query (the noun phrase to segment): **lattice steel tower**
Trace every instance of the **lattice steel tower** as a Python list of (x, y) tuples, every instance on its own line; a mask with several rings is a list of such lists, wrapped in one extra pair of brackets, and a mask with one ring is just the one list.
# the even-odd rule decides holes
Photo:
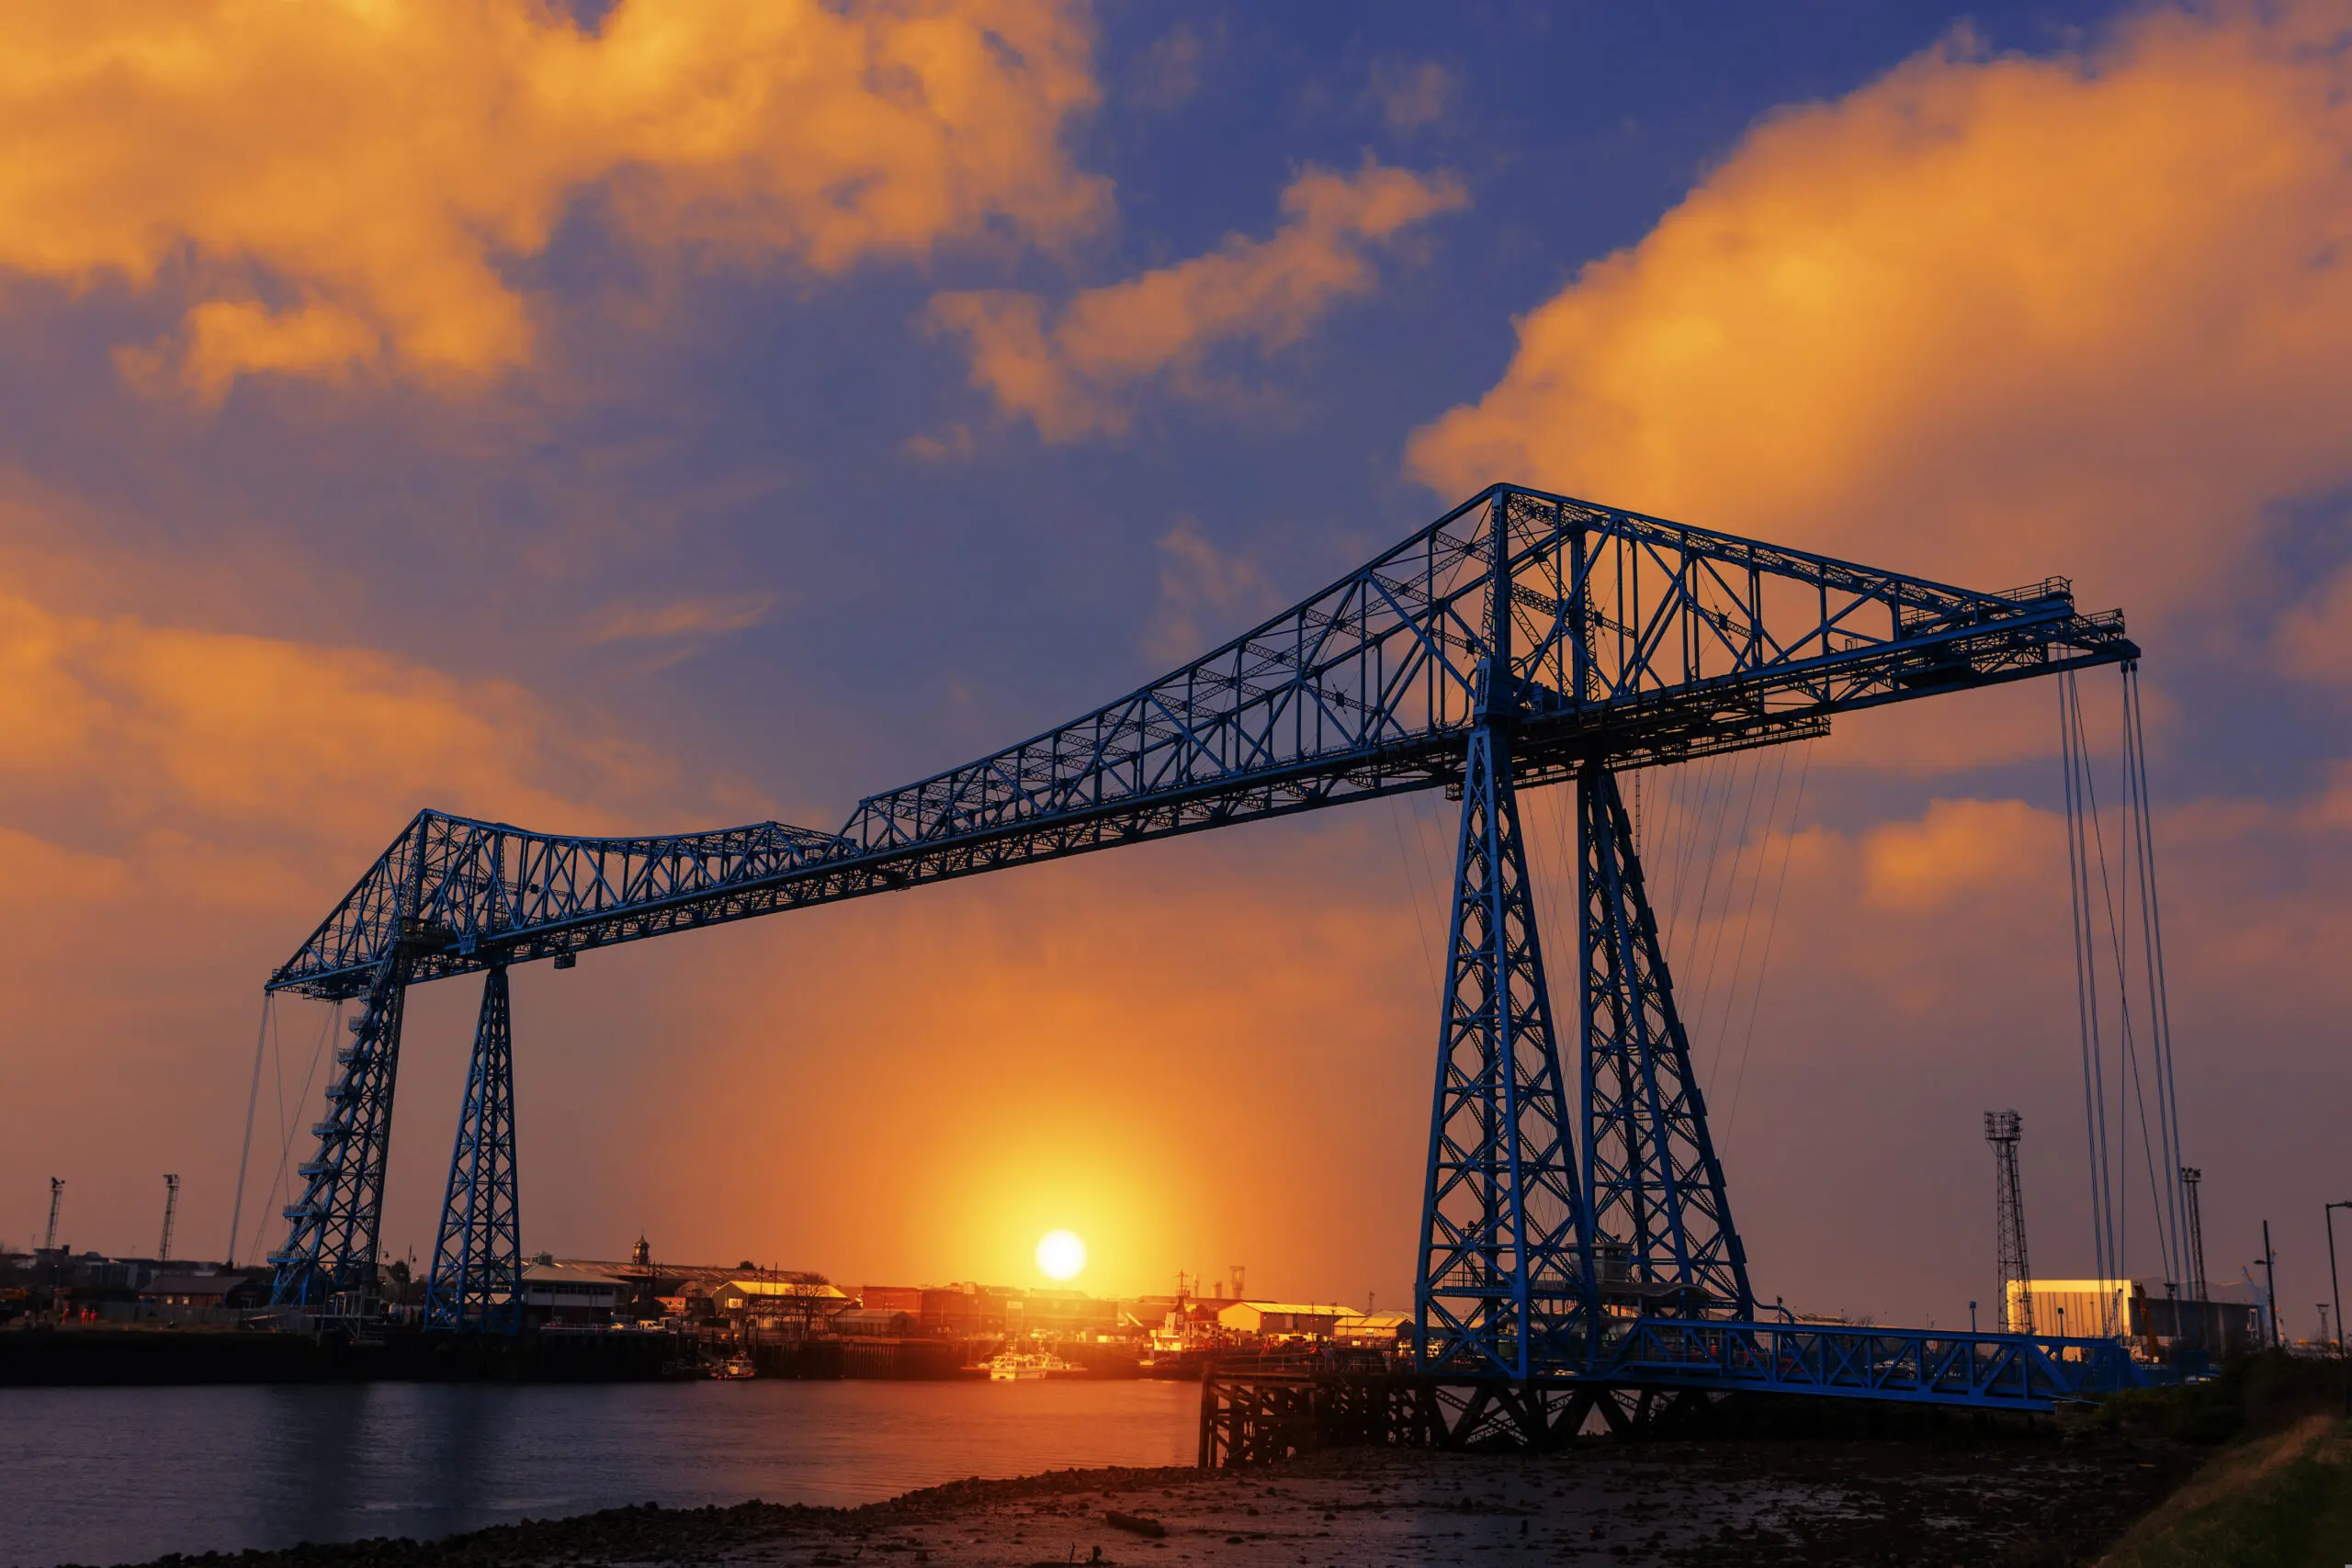
[[(546, 960), (560, 970), (609, 945), (1221, 827), (1430, 789), (1459, 798), (1461, 813), (1413, 1316), (1417, 1364), (1433, 1376), (1482, 1388), (1466, 1409), (1492, 1409), (1486, 1385), (1519, 1385), (1512, 1418), (1545, 1430), (1553, 1416), (1531, 1392), (1634, 1357), (1718, 1356), (1713, 1325), (1750, 1319), (1754, 1295), (1620, 781), (1642, 770), (1823, 736), (1837, 715), (2139, 657), (2117, 613), (2081, 615), (2063, 579), (1990, 594), (1518, 486), (1492, 485), (1316, 593), (1193, 661), (1065, 725), (859, 802), (837, 832), (769, 821), (672, 836), (588, 839), (421, 811), (268, 982), (269, 989), (360, 1003), (275, 1265), (277, 1305), (368, 1311), (375, 1294), (384, 1176), (407, 987), (464, 974), (489, 976), (426, 1314), (435, 1327), (506, 1325), (518, 1275), (507, 966)], [(1560, 929), (1556, 992), (1546, 982), (1520, 799), (1554, 784), (1575, 793), (1575, 930)], [(1682, 1337), (1641, 1338), (1636, 1325), (1663, 1323)]]
[(2185, 1198), (2187, 1232), (2187, 1260), (2189, 1277), (2188, 1287), (2190, 1298), (2200, 1303), (2208, 1299), (2208, 1280), (2202, 1247), (2199, 1200), (2200, 1168), (2183, 1166), (2178, 1170)]
[(2021, 1120), (2017, 1111), (1984, 1112), (1985, 1139), (1993, 1149), (1996, 1166), (1997, 1287), (2005, 1330), (2013, 1333), (2035, 1333), (2030, 1273), (2023, 1213), (2018, 1158)]
[(507, 968), (496, 964), (486, 978), (469, 1077), (435, 1247), (424, 1315), (428, 1328), (519, 1333), (524, 1303), (513, 1103), (511, 998)]

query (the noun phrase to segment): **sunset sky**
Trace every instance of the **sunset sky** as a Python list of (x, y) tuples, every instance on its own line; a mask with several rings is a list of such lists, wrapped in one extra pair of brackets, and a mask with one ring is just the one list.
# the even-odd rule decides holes
[[(2352, 5), (1307, 6), (1007, 1), (0, 0), (0, 1238), (36, 1241), (54, 1174), (76, 1248), (152, 1250), (166, 1169), (184, 1177), (178, 1251), (225, 1247), (264, 980), (419, 807), (572, 832), (660, 832), (775, 818), (830, 830), (859, 798), (1073, 717), (1295, 601), (1491, 480), (1518, 481), (1988, 590), (2067, 574), (2086, 609), (2122, 605), (2143, 647), (2187, 1159), (2204, 1168), (2209, 1273), (2234, 1281), (2272, 1221), (2287, 1327), (2309, 1334), (2327, 1288), (2322, 1202), (2352, 1196)], [(1043, 1283), (1032, 1249), (1057, 1226), (1087, 1239), (1086, 1289), (1136, 1293), (1244, 1263), (1255, 1293), (1407, 1304), (1425, 1150), (1452, 808), (1423, 796), (1085, 857), (516, 971), (515, 1046), (526, 1249), (820, 1269), (841, 1281)], [(1735, 1211), (1764, 1299), (1948, 1325), (1993, 1292), (1992, 1175), (1980, 1113), (2018, 1108), (2032, 1261), (2044, 1277), (2092, 1271), (2053, 684), (2033, 682), (1842, 719), (1830, 739), (1643, 786), (1664, 836), (1679, 803), (1754, 801), (1684, 840), (1679, 947)], [(480, 986), (460, 980), (412, 997), (384, 1240), (429, 1252)], [(322, 1006), (285, 1000), (266, 1057), (241, 1253), (279, 1239), (269, 1183), (307, 1152)], [(1527, 803), (1558, 963), (1561, 801)], [(2156, 1269), (2135, 1174), (2132, 1264)], [(2111, 726), (2115, 674), (2083, 688)]]

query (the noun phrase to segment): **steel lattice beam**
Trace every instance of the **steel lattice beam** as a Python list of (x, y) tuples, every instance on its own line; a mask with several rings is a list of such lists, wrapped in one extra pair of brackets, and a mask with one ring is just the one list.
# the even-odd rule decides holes
[(967, 765), (861, 801), (837, 834), (772, 822), (678, 836), (623, 839), (558, 836), (434, 812), (420, 815), (268, 983), (318, 997), (360, 996), (386, 954), (401, 947), (419, 982), (1051, 858), (1409, 790), (1459, 786), (1483, 671), (1497, 640), (1510, 649), (1494, 697), (1508, 713), (1519, 783), (1565, 778), (1591, 758), (1628, 768), (1822, 733), (1834, 714), (2136, 656), (2118, 613), (2081, 615), (2059, 579), (2004, 593), (1982, 593), (1543, 492), (1498, 485), (1473, 498), (1358, 570), (1198, 660), (1080, 718)]
[(511, 989), (505, 966), (492, 966), (487, 976), (425, 1299), (424, 1325), (435, 1329), (514, 1333), (521, 1330), (524, 1303), (513, 1097)]
[[(303, 1305), (371, 1285), (405, 987), (482, 968), (492, 973), (435, 1264), (433, 1312), (458, 1324), (519, 1249), (514, 1217), (505, 966), (685, 929), (1401, 791), (1453, 786), (1464, 799), (1417, 1302), (1426, 1370), (1526, 1382), (1595, 1365), (1611, 1343), (1655, 1384), (1655, 1360), (1713, 1354), (1716, 1376), (1774, 1382), (1789, 1368), (1752, 1369), (1757, 1333), (1694, 1341), (1651, 1323), (1625, 1340), (1631, 1297), (1689, 1320), (1751, 1312), (1752, 1293), (1612, 771), (1822, 734), (1834, 714), (2137, 655), (2118, 615), (2079, 615), (2064, 581), (1984, 594), (1540, 492), (1498, 486), (1465, 502), (1356, 572), (1192, 664), (1080, 719), (965, 766), (862, 801), (838, 834), (773, 823), (658, 839), (571, 839), (427, 811), (420, 814), (269, 983), (269, 989), (366, 998), (278, 1263), (277, 1301)], [(1517, 785), (1578, 781), (1580, 1130), (1566, 1101), (1521, 837)], [(1883, 1364), (1862, 1352), (1870, 1386), (1939, 1385), (1925, 1339)], [(1849, 1387), (1842, 1360), (1806, 1373), (1811, 1387)], [(1823, 1337), (1807, 1344), (1833, 1359), (1851, 1348)]]

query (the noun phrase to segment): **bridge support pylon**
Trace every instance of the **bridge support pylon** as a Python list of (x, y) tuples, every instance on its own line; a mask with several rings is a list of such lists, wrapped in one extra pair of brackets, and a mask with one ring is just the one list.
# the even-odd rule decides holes
[(507, 968), (498, 964), (487, 975), (425, 1301), (424, 1322), (428, 1329), (514, 1334), (522, 1327), (523, 1291), (513, 1097), (511, 997)]
[(403, 944), (378, 962), (359, 1013), (348, 1022), (352, 1042), (335, 1052), (339, 1075), (325, 1091), (329, 1115), (312, 1129), (320, 1141), (315, 1156), (298, 1168), (305, 1182), (304, 1196), (281, 1211), (289, 1226), (288, 1240), (269, 1259), (275, 1269), (271, 1305), (339, 1311), (337, 1296), (351, 1307), (375, 1292), (382, 1199), (411, 956)]
[(1732, 1220), (1725, 1187), (1630, 825), (1615, 777), (1604, 762), (1585, 762), (1577, 773), (1580, 1004), (1580, 1087), (1584, 1111), (1582, 1188), (1599, 1257), (1596, 1294), (1608, 1304), (1651, 1315), (1751, 1317), (1754, 1304), (1743, 1246)]
[(1569, 1110), (1543, 964), (1505, 726), (1494, 721), (1473, 730), (1467, 751), (1415, 1303), (1419, 1370), (1475, 1379), (1524, 1380), (1582, 1359), (1589, 1328), (1589, 1234), (1576, 1176)]

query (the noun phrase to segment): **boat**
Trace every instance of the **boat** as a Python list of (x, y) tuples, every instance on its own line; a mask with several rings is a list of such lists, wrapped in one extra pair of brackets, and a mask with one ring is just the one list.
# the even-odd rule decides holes
[(1085, 1376), (1087, 1368), (1065, 1360), (1053, 1353), (1005, 1350), (969, 1371), (984, 1371), (990, 1382), (1013, 1382)]
[(712, 1376), (724, 1380), (752, 1379), (758, 1375), (755, 1363), (748, 1354), (737, 1353), (713, 1370)]

